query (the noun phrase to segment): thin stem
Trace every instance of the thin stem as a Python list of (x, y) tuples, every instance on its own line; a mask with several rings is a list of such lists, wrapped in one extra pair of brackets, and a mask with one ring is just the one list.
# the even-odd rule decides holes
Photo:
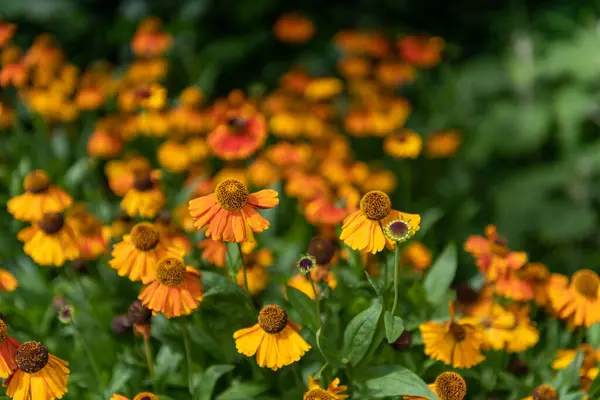
[(181, 319), (181, 327), (183, 335), (184, 346), (185, 350), (185, 355), (187, 363), (188, 381), (188, 385), (190, 394), (193, 394), (193, 385), (192, 366), (192, 362), (190, 342), (190, 338), (189, 333), (185, 319)]
[(242, 266), (244, 281), (244, 285), (246, 292), (247, 292), (249, 296), (250, 294), (248, 286), (247, 273), (245, 263), (243, 258), (243, 254), (242, 250), (241, 243), (238, 242), (239, 253), (240, 257), (240, 261)]
[(328, 362), (325, 362), (325, 363), (321, 368), (316, 375), (317, 378), (320, 378), (328, 365), (329, 365)]
[(307, 274), (315, 297), (316, 310), (319, 323), (319, 329), (321, 326), (321, 314), (320, 310), (319, 297), (317, 291), (316, 285), (314, 281), (310, 272)]
[(398, 288), (399, 284), (398, 280), (399, 270), (399, 265), (401, 246), (399, 243), (396, 243), (395, 249), (394, 262), (394, 298), (393, 305), (391, 311), (393, 317), (397, 306), (398, 298)]
[(151, 347), (150, 337), (144, 334), (144, 343), (146, 360), (148, 369), (152, 382), (155, 393), (159, 392), (158, 391), (158, 387), (155, 379), (154, 366), (152, 351), (152, 345)]
[(77, 325), (73, 317), (72, 324), (76, 335), (82, 346), (94, 373), (96, 377), (97, 382), (103, 394), (105, 390), (101, 377), (101, 371), (96, 361), (94, 356), (89, 347)]

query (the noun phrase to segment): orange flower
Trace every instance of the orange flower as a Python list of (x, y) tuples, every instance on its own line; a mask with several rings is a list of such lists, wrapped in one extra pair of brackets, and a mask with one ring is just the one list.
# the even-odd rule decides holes
[(197, 247), (203, 250), (202, 255), (202, 259), (218, 267), (224, 267), (226, 260), (227, 248), (225, 244), (221, 241), (208, 238), (198, 243)]
[(200, 273), (195, 269), (185, 265), (181, 259), (168, 257), (161, 260), (156, 267), (156, 280), (143, 289), (139, 297), (145, 307), (153, 311), (154, 315), (161, 312), (168, 318), (189, 314), (198, 307), (203, 295), (203, 288), (200, 278)]
[(103, 234), (103, 229), (102, 222), (92, 214), (88, 212), (84, 204), (78, 204), (69, 211), (68, 216), (72, 218), (73, 226), (76, 233), (77, 243), (80, 253), (80, 257), (84, 260), (92, 260), (97, 258), (108, 250), (108, 243), (107, 239)]
[[(315, 300), (315, 294), (311, 283), (305, 274), (296, 274), (287, 281), (287, 286), (292, 287), (302, 292), (312, 299)], [(316, 283), (321, 282), (325, 282), (332, 289), (336, 288), (338, 282), (333, 273), (322, 266), (317, 266), (310, 271), (311, 276)], [(322, 295), (317, 284), (316, 287), (316, 291), (318, 296)]]
[(304, 206), (304, 210), (307, 221), (312, 224), (337, 225), (343, 221), (350, 213), (356, 211), (360, 198), (359, 192), (353, 187), (349, 185), (344, 185), (334, 191), (317, 195), (314, 199), (308, 200)]
[(307, 98), (316, 101), (324, 100), (329, 99), (339, 94), (343, 90), (343, 86), (342, 81), (336, 78), (332, 77), (327, 77), (325, 78), (318, 78), (311, 81), (306, 88), (304, 94)]
[(371, 70), (371, 66), (369, 62), (365, 58), (359, 57), (347, 57), (341, 59), (338, 63), (337, 67), (341, 74), (347, 78), (363, 78), (367, 77)]
[(117, 156), (122, 150), (124, 146), (123, 140), (114, 132), (107, 129), (97, 128), (92, 134), (88, 140), (87, 149), (88, 155), (101, 158), (112, 158)]
[(397, 43), (401, 56), (408, 62), (422, 68), (432, 68), (440, 62), (442, 52), (445, 46), (445, 43), (443, 39), (438, 37), (418, 36), (406, 36), (399, 39)]
[(265, 152), (266, 157), (275, 165), (281, 168), (285, 168), (298, 167), (304, 170), (311, 157), (311, 147), (305, 144), (293, 144), (289, 142), (280, 141), (276, 144), (269, 147)]
[(4, 21), (0, 21), (0, 48), (5, 46), (11, 39), (13, 36), (16, 29), (16, 25), (12, 23), (9, 23)]
[(584, 326), (588, 328), (595, 323), (600, 321), (600, 278), (596, 272), (587, 269), (583, 269), (576, 272), (571, 278), (570, 283), (563, 281), (562, 284), (556, 283), (548, 287), (548, 295), (553, 309), (561, 319), (567, 319), (571, 327)]
[(0, 71), (0, 86), (4, 87), (12, 85), (17, 88), (21, 87), (25, 84), (28, 77), (28, 68), (22, 58), (20, 48), (16, 46), (7, 46), (2, 52), (2, 68)]
[(146, 171), (135, 171), (134, 176), (134, 181), (132, 186), (126, 193), (121, 202), (121, 208), (129, 215), (133, 217), (137, 215), (148, 218), (154, 218), (164, 205), (166, 201), (164, 194), (158, 184), (159, 171), (154, 172)]
[(273, 32), (278, 39), (283, 42), (295, 44), (301, 44), (307, 42), (314, 35), (315, 27), (311, 20), (297, 13), (283, 14), (276, 22), (273, 28)]
[(412, 65), (395, 61), (384, 61), (377, 66), (376, 73), (378, 81), (387, 86), (394, 87), (413, 82), (416, 77), (416, 70)]
[(0, 291), (4, 291), (11, 292), (15, 290), (18, 286), (19, 284), (15, 277), (8, 271), (4, 269), (0, 269)]
[(105, 173), (107, 177), (109, 186), (114, 193), (119, 196), (123, 196), (134, 186), (136, 171), (149, 171), (151, 168), (150, 162), (143, 156), (126, 156), (125, 160), (112, 160), (107, 163), (105, 167)]
[(4, 321), (0, 319), (0, 377), (4, 379), (8, 378), (13, 372), (17, 368), (16, 359), (17, 350), (21, 343), (8, 335), (8, 328)]
[(207, 137), (207, 142), (212, 152), (218, 157), (225, 160), (246, 159), (257, 151), (264, 143), (267, 137), (267, 127), (265, 119), (261, 114), (256, 114), (247, 116), (241, 115), (233, 115), (224, 123), (219, 124)]
[(418, 157), (422, 148), (422, 137), (412, 130), (404, 129), (394, 134), (387, 136), (384, 141), (384, 151), (393, 157), (398, 158), (410, 158), (414, 159)]
[(422, 242), (413, 241), (407, 245), (402, 253), (401, 260), (402, 264), (407, 264), (416, 269), (421, 271), (427, 269), (431, 264), (432, 260), (432, 256), (431, 252)]
[(191, 161), (189, 151), (189, 147), (183, 142), (176, 140), (168, 140), (158, 146), (157, 153), (157, 157), (159, 162), (162, 167), (171, 172), (178, 173), (184, 172), (186, 170), (190, 167)]
[(278, 169), (270, 162), (264, 158), (257, 158), (248, 168), (248, 177), (252, 184), (259, 188), (263, 188), (271, 185), (275, 183), (280, 177), (280, 173)]
[(165, 211), (161, 213), (155, 221), (155, 226), (161, 236), (165, 238), (171, 245), (180, 249), (187, 253), (191, 250), (191, 243), (187, 236), (181, 232), (177, 226), (173, 221), (171, 217), (170, 213)]
[(439, 158), (450, 157), (456, 153), (461, 143), (461, 136), (457, 131), (453, 130), (443, 131), (432, 134), (428, 137), (426, 142), (427, 156), (431, 158)]
[(134, 52), (137, 56), (144, 57), (153, 57), (162, 55), (171, 47), (172, 41), (172, 36), (162, 30), (161, 21), (155, 17), (148, 17), (140, 25), (133, 38), (131, 45)]
[(201, 229), (208, 226), (205, 235), (214, 239), (230, 242), (237, 242), (254, 241), (253, 232), (258, 233), (265, 230), (270, 226), (269, 222), (258, 213), (256, 209), (266, 209), (275, 207), (279, 202), (277, 191), (268, 189), (253, 193), (249, 193), (247, 187), (239, 181), (234, 179), (229, 179), (221, 182), (216, 186), (215, 193), (194, 199), (189, 202), (190, 213), (194, 219), (196, 228)]
[(337, 33), (334, 38), (334, 41), (337, 47), (346, 52), (357, 54), (367, 54), (376, 57), (383, 57), (389, 54), (390, 50), (389, 44), (385, 37), (376, 33), (345, 30)]
[(48, 175), (43, 170), (34, 170), (26, 175), (23, 186), (26, 192), (14, 197), (7, 202), (7, 209), (16, 219), (31, 222), (35, 222), (41, 219), (45, 212), (60, 212), (71, 206), (72, 202), (71, 196), (52, 183)]

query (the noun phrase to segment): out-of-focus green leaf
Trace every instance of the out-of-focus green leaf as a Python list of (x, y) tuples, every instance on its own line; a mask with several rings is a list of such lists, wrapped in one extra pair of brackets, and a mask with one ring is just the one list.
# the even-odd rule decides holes
[(194, 391), (195, 395), (194, 400), (211, 400), (213, 391), (217, 381), (220, 377), (229, 372), (233, 370), (236, 367), (232, 365), (212, 365), (205, 370), (198, 386)]
[(377, 326), (382, 310), (382, 306), (379, 301), (375, 301), (375, 303), (352, 319), (348, 325), (344, 333), (344, 341), (342, 353), (344, 362), (348, 362), (354, 366), (359, 363), (367, 352), (373, 340)]
[(327, 337), (323, 331), (323, 328), (321, 328), (317, 331), (316, 338), (318, 347), (326, 362), (330, 364), (334, 370), (342, 367), (340, 352), (336, 343), (331, 340)]
[(315, 302), (305, 294), (295, 288), (287, 286), (286, 288), (286, 292), (288, 299), (292, 305), (292, 306), (299, 314), (302, 321), (308, 328), (315, 332), (319, 329), (319, 318), (316, 314)]
[(367, 370), (367, 376), (373, 377), (366, 380), (366, 385), (371, 394), (374, 398), (397, 397), (406, 395), (422, 397), (429, 400), (439, 400), (438, 396), (430, 390), (425, 382), (418, 376), (409, 370), (399, 366), (378, 366)]
[(260, 383), (246, 382), (234, 382), (232, 386), (216, 397), (216, 400), (241, 400), (254, 399), (258, 395), (266, 391), (266, 386)]
[(456, 272), (457, 264), (457, 254), (455, 244), (450, 243), (437, 258), (426, 277), (424, 283), (424, 287), (431, 304), (437, 305), (443, 299), (453, 280)]
[(393, 316), (389, 310), (386, 310), (384, 314), (385, 333), (388, 343), (394, 343), (400, 336), (404, 330), (404, 324), (402, 319), (398, 316)]

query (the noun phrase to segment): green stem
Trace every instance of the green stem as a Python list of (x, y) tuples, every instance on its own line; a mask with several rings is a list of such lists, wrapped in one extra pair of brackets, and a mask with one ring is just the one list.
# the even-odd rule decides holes
[(396, 243), (395, 247), (394, 264), (394, 298), (393, 305), (391, 311), (393, 317), (397, 306), (398, 298), (398, 288), (399, 284), (398, 280), (399, 270), (399, 264), (401, 247), (399, 243)]
[(321, 314), (320, 310), (319, 297), (317, 292), (316, 285), (314, 281), (310, 272), (307, 274), (312, 287), (313, 292), (315, 297), (316, 310), (319, 323), (319, 328), (321, 328)]
[(192, 357), (191, 355), (190, 338), (189, 333), (185, 319), (181, 319), (181, 327), (183, 335), (184, 346), (185, 350), (185, 355), (187, 363), (188, 383), (189, 390), (190, 394), (193, 394)]
[(148, 369), (152, 382), (155, 393), (158, 393), (158, 388), (156, 380), (155, 381), (154, 365), (151, 345), (150, 338), (144, 335), (144, 343), (146, 360)]
[(243, 258), (243, 254), (242, 250), (241, 243), (238, 242), (238, 246), (240, 258), (240, 260), (243, 272), (244, 281), (244, 285), (246, 292), (247, 292), (249, 296), (250, 294), (248, 286), (247, 273), (245, 263)]
[(94, 356), (89, 347), (77, 325), (73, 317), (72, 324), (76, 335), (82, 346), (94, 373), (96, 377), (97, 382), (103, 394), (104, 394), (105, 389), (102, 382), (101, 375), (101, 371), (96, 361)]
[(325, 362), (325, 363), (321, 368), (316, 375), (316, 378), (319, 379), (320, 379), (327, 366), (329, 365), (328, 362)]

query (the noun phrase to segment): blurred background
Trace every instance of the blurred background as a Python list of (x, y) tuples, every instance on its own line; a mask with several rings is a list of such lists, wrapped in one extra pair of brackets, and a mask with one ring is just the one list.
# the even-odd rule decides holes
[[(26, 48), (38, 34), (48, 32), (55, 35), (70, 61), (81, 67), (101, 58), (119, 66), (131, 61), (130, 40), (142, 18), (152, 15), (160, 17), (175, 40), (170, 56), (171, 69), (166, 86), (174, 92), (194, 83), (201, 86), (209, 99), (224, 95), (234, 88), (260, 92), (276, 86), (278, 78), (293, 65), (302, 65), (317, 76), (335, 73), (337, 54), (330, 38), (340, 29), (359, 28), (381, 31), (392, 36), (421, 33), (443, 37), (447, 42), (441, 65), (421, 73), (417, 81), (402, 89), (415, 107), (406, 125), (421, 134), (451, 127), (462, 133), (462, 147), (456, 156), (448, 160), (415, 160), (410, 187), (410, 212), (437, 208), (442, 216), (429, 240), (440, 249), (449, 239), (461, 243), (470, 234), (482, 232), (487, 223), (495, 223), (514, 248), (526, 250), (532, 260), (545, 262), (551, 269), (569, 273), (580, 267), (593, 268), (600, 262), (598, 216), (600, 157), (598, 88), (600, 81), (600, 1), (490, 1), (417, 2), (406, 0), (303, 1), (255, 0), (240, 1), (183, 0), (163, 1), (137, 0), (0, 0), (1, 18), (19, 25), (14, 41)], [(279, 42), (272, 33), (273, 24), (281, 14), (297, 10), (312, 19), (317, 31), (308, 43), (295, 46)], [(380, 146), (361, 143), (352, 139), (359, 159), (376, 160), (384, 156)], [(469, 257), (462, 254), (465, 274), (475, 270)], [(393, 201), (403, 210), (405, 198), (400, 188)]]

